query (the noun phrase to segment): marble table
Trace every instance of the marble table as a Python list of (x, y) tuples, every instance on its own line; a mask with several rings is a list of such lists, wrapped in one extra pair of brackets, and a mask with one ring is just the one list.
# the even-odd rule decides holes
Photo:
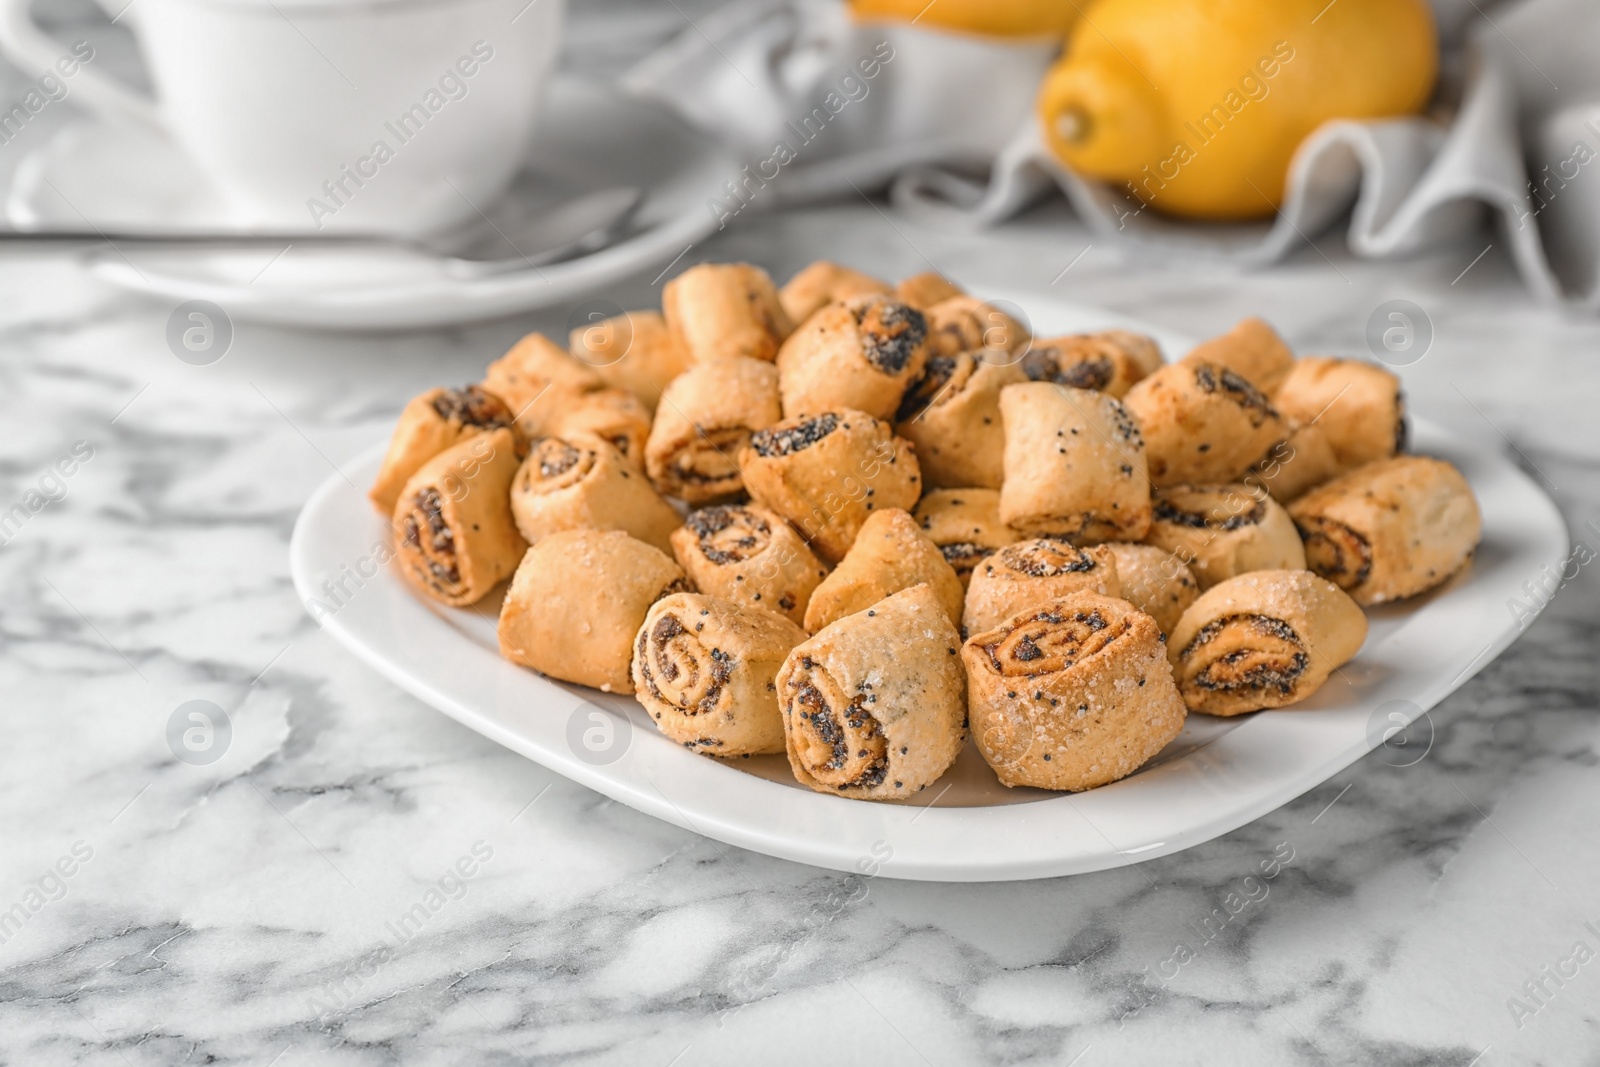
[[(729, 848), (633, 812), (497, 747), (385, 683), (320, 633), (290, 588), (285, 547), (300, 503), (333, 469), (384, 436), (403, 400), (433, 383), (467, 381), (525, 330), (561, 330), (566, 309), (462, 330), (340, 337), (237, 324), (232, 350), (210, 367), (177, 361), (164, 340), (169, 310), (98, 286), (63, 256), (0, 260), (0, 511), (36, 492), (51, 499), (4, 535), (0, 558), (0, 1064), (262, 1064), (492, 1063), (669, 1064), (1567, 1064), (1600, 1061), (1600, 723), (1600, 577), (1580, 566), (1518, 643), (1431, 713), (1432, 748), (1409, 767), (1371, 756), (1257, 823), (1181, 854), (1106, 873), (1027, 883), (948, 885), (846, 877)], [(684, 260), (752, 259), (781, 277), (822, 254), (892, 278), (936, 266), (976, 287), (1049, 290), (1204, 336), (1251, 312), (1267, 316), (1302, 352), (1361, 353), (1372, 309), (1398, 297), (1423, 307), (1436, 331), (1430, 352), (1402, 370), (1415, 411), (1500, 445), (1557, 499), (1575, 537), (1600, 550), (1600, 326), (1533, 306), (1491, 240), (1396, 265), (1352, 261), (1332, 234), (1267, 273), (1125, 260), (1051, 206), (990, 234), (935, 233), (858, 203), (742, 219)], [(167, 734), (175, 708), (199, 698), (225, 708), (232, 730), (221, 759), (198, 766), (175, 759)], [(1279, 873), (1225, 924), (1212, 916), (1268, 860)], [(607, 294), (628, 307), (658, 300), (650, 271)]]

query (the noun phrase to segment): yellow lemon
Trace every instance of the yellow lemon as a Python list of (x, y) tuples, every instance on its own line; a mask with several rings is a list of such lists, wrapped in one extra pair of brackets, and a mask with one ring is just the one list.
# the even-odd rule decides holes
[(1078, 5), (1070, 0), (931, 0), (850, 0), (851, 10), (857, 19), (885, 19), (987, 35), (1011, 37), (1044, 36), (1064, 36), (1078, 16)]
[(1243, 219), (1273, 214), (1281, 202), (1290, 159), (1302, 140), (1327, 119), (1392, 117), (1418, 111), (1430, 97), (1438, 66), (1437, 37), (1427, 0), (1101, 0), (1088, 6), (1062, 57), (1047, 76), (1037, 104), (1044, 134), (1055, 156), (1079, 174), (1119, 184), (1151, 207), (1178, 216), (1212, 219)]

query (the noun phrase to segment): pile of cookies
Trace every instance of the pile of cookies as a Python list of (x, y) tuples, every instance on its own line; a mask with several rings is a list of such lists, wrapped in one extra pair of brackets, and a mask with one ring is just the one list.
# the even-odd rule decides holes
[(1091, 789), (1131, 774), (1177, 736), (1189, 712), (1232, 716), (1305, 700), (1362, 647), (1368, 625), (1361, 607), (1420, 594), (1466, 566), (1480, 537), (1479, 509), (1465, 478), (1446, 461), (1405, 454), (1406, 414), (1397, 378), (1362, 360), (1296, 357), (1268, 325), (1252, 318), (1169, 364), (1153, 339), (1124, 331), (1035, 339), (1016, 318), (931, 274), (890, 284), (820, 261), (778, 289), (763, 270), (746, 264), (700, 264), (665, 286), (662, 313), (634, 312), (576, 329), (565, 347), (535, 333), (490, 365), (481, 384), (427, 392), (406, 406), (370, 497), (393, 524), (399, 570), (418, 592), (448, 606), (473, 605), (510, 578), (497, 628), (504, 657), (563, 681), (635, 694), (661, 732), (693, 751), (724, 757), (786, 752), (797, 780), (816, 790), (867, 800), (906, 797), (941, 777), (971, 735), (1002, 783), (1060, 790)]

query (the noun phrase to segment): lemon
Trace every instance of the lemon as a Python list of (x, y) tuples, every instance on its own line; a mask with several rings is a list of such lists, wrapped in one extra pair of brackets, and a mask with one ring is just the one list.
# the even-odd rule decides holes
[(1037, 106), (1045, 137), (1056, 158), (1081, 175), (1116, 183), (1156, 210), (1179, 216), (1220, 220), (1245, 219), (1273, 214), (1281, 203), (1290, 159), (1302, 140), (1326, 120), (1379, 118), (1414, 113), (1429, 100), (1438, 67), (1437, 37), (1427, 0), (1102, 0), (1087, 6), (1063, 56), (1044, 79)]
[(1070, 0), (931, 0), (850, 0), (851, 11), (857, 19), (885, 19), (986, 35), (1009, 37), (1045, 36), (1064, 37), (1078, 16), (1078, 5)]

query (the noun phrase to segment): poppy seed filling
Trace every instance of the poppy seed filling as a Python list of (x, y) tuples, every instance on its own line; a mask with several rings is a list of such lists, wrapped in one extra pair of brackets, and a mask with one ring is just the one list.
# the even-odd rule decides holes
[(957, 367), (957, 356), (933, 356), (927, 360), (923, 374), (907, 392), (895, 416), (897, 422), (908, 421), (930, 405), (944, 390), (956, 373)]
[(1047, 544), (1035, 543), (1011, 546), (1002, 550), (1001, 561), (1006, 568), (1016, 573), (1035, 578), (1054, 577), (1066, 574), (1093, 571), (1097, 565), (1095, 559), (1076, 547), (1060, 542), (1051, 542)]
[(1369, 579), (1373, 565), (1373, 552), (1371, 543), (1367, 536), (1347, 524), (1323, 515), (1307, 515), (1295, 521), (1305, 548), (1308, 569), (1346, 590), (1358, 587)]
[(684, 523), (698, 539), (698, 547), (706, 560), (717, 565), (741, 562), (757, 554), (764, 549), (771, 535), (771, 529), (767, 522), (747, 509), (739, 506), (714, 506), (697, 510)]
[(1202, 362), (1197, 364), (1194, 371), (1196, 384), (1207, 393), (1222, 393), (1239, 406), (1251, 412), (1257, 420), (1278, 417), (1278, 413), (1265, 395), (1246, 379), (1230, 369)]
[(512, 423), (511, 413), (499, 399), (474, 384), (460, 389), (445, 389), (431, 402), (435, 413), (443, 420), (490, 429), (510, 427)]
[(753, 450), (764, 459), (791, 455), (815, 444), (836, 430), (839, 424), (839, 415), (829, 412), (806, 419), (789, 426), (780, 426), (758, 431), (751, 435), (750, 443)]
[(928, 325), (925, 316), (915, 308), (895, 301), (878, 301), (858, 313), (863, 353), (870, 364), (885, 374), (897, 375), (905, 371), (915, 353), (928, 338)]
[[(440, 588), (456, 586), (460, 580), (454, 534), (442, 513), (443, 499), (435, 488), (427, 487), (415, 494), (412, 506), (403, 523), (404, 540), (407, 545), (419, 551), (428, 570), (432, 584)], [(424, 525), (427, 529), (428, 537), (425, 544), (422, 535)]]
[[(840, 722), (823, 692), (814, 685), (804, 684), (797, 690), (795, 698), (801, 718), (809, 723), (809, 731), (828, 753), (828, 759), (821, 764), (811, 763), (807, 769), (816, 774), (844, 771), (851, 764), (869, 760), (861, 770), (846, 782), (838, 783), (840, 788), (870, 788), (881, 784), (887, 778), (888, 754), (880, 723), (864, 707), (864, 697), (858, 697), (844, 709), (845, 722)], [(851, 735), (846, 726), (853, 730), (864, 747), (851, 753)]]
[[(1230, 531), (1259, 524), (1265, 516), (1265, 502), (1256, 499), (1250, 508), (1244, 511), (1230, 511), (1223, 502), (1205, 512), (1181, 507), (1169, 498), (1161, 498), (1156, 501), (1153, 508), (1153, 516), (1158, 521), (1188, 528)], [(1236, 494), (1226, 494), (1228, 503), (1238, 498)]]
[[(711, 648), (709, 664), (702, 663), (701, 654), (705, 651), (698, 639), (692, 638), (690, 647), (680, 643), (673, 645), (676, 639), (689, 633), (678, 618), (665, 613), (648, 632), (640, 632), (636, 652), (640, 676), (654, 699), (673, 705), (687, 715), (697, 715), (715, 711), (732, 673), (732, 659), (718, 648)], [(698, 682), (702, 669), (706, 680), (704, 689), (691, 704), (684, 699), (691, 694), (679, 694), (677, 700), (666, 696), (661, 691), (658, 677), (669, 684), (678, 682), (686, 668), (691, 672), (685, 681), (692, 687)]]
[(1292, 692), (1296, 682), (1309, 666), (1309, 658), (1296, 631), (1285, 620), (1258, 614), (1238, 614), (1214, 620), (1199, 631), (1180, 655), (1185, 662), (1228, 633), (1238, 645), (1214, 659), (1195, 674), (1190, 683), (1201, 689), (1217, 692), (1272, 690), (1286, 696)]
[(1096, 608), (1067, 615), (1051, 610), (1044, 610), (1021, 620), (995, 643), (982, 646), (996, 674), (1007, 677), (1034, 677), (1069, 669), (1082, 660), (1097, 653), (1129, 630), (1127, 619), (1117, 619), (1117, 628)]
[(1114, 377), (1115, 369), (1109, 359), (1104, 357), (1093, 357), (1063, 365), (1063, 353), (1060, 348), (1052, 346), (1032, 349), (1021, 361), (1022, 369), (1031, 381), (1044, 381), (1094, 391), (1102, 391)]
[[(686, 632), (680, 621), (673, 615), (664, 615), (659, 619), (650, 636), (650, 640), (658, 645), (664, 645), (673, 638)], [(678, 665), (658, 650), (657, 661), (657, 669), (661, 675), (669, 681), (675, 681), (680, 673)]]
[(955, 542), (938, 546), (945, 560), (959, 571), (963, 568), (971, 570), (978, 561), (988, 554), (988, 550), (973, 542)]
[(577, 448), (556, 438), (546, 438), (538, 445), (539, 457), (539, 471), (542, 478), (554, 478), (566, 473), (579, 463), (583, 453)]

